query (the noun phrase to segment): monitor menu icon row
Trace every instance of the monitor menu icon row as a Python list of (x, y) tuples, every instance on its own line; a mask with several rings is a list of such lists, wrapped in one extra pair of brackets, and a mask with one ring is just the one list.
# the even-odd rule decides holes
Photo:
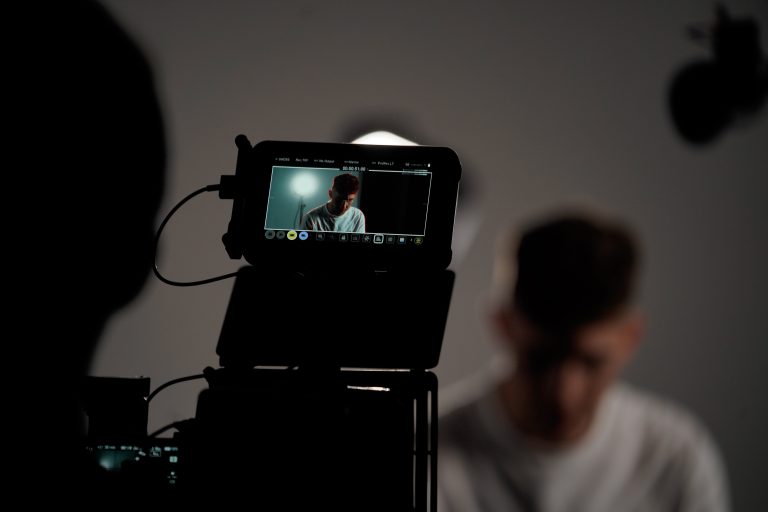
[(314, 232), (290, 230), (276, 230), (266, 229), (264, 235), (266, 239), (283, 239), (294, 240), (298, 239), (303, 241), (309, 239), (321, 242), (339, 242), (384, 244), (403, 245), (409, 244), (422, 245), (424, 241), (424, 236), (415, 236), (391, 234), (361, 233)]

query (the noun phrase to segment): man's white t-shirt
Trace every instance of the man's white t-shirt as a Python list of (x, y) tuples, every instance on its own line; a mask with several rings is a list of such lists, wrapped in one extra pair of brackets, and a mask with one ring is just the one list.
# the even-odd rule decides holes
[(707, 431), (689, 414), (672, 404), (621, 384), (615, 385), (604, 397), (596, 418), (585, 438), (569, 448), (548, 451), (526, 442), (503, 413), (500, 400), (490, 382), (479, 393), (441, 415), (438, 434), (438, 512), (558, 512), (573, 511), (606, 512), (666, 512), (720, 512), (729, 510), (727, 483), (719, 454)]
[(314, 208), (307, 213), (303, 220), (301, 228), (305, 230), (320, 231), (365, 233), (365, 216), (361, 210), (353, 206), (341, 215), (337, 216), (332, 214), (327, 210), (327, 203)]

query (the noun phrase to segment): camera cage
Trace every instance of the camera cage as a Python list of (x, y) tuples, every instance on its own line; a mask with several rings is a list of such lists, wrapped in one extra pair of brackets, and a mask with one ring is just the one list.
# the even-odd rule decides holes
[[(450, 269), (452, 232), (461, 167), (455, 153), (447, 148), (286, 142), (268, 141), (252, 146), (243, 135), (236, 137), (238, 152), (236, 175), (222, 177), (220, 197), (234, 200), (231, 220), (223, 241), (230, 257), (251, 263), (238, 271), (217, 347), (221, 369), (204, 372), (209, 385), (199, 396), (195, 418), (181, 428), (172, 441), (132, 436), (127, 445), (104, 429), (89, 432), (88, 448), (97, 456), (113, 456), (118, 446), (124, 457), (143, 454), (131, 463), (130, 484), (148, 485), (174, 502), (210, 498), (211, 492), (234, 503), (251, 496), (253, 486), (261, 489), (255, 499), (284, 506), (331, 506), (338, 510), (436, 510), (437, 432), (437, 378), (429, 369), (437, 366), (455, 275)], [(346, 167), (391, 166), (382, 170), (412, 181), (429, 179), (426, 199), (422, 232), (399, 233), (408, 239), (402, 244), (282, 239), (265, 237), (273, 168), (280, 157), (296, 170), (304, 163), (325, 164), (318, 173), (328, 172), (336, 164)], [(333, 300), (322, 301), (340, 285), (349, 289), (346, 314)], [(244, 473), (240, 468), (242, 459), (260, 461)], [(163, 454), (162, 459), (151, 460), (152, 451)], [(363, 180), (363, 187), (370, 187), (375, 180)], [(88, 415), (105, 412), (94, 407)]]

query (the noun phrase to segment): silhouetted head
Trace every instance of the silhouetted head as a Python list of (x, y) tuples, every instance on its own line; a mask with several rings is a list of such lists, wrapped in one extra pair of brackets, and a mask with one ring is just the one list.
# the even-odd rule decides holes
[(37, 306), (40, 318), (57, 317), (59, 327), (82, 330), (78, 340), (66, 344), (73, 363), (87, 364), (93, 341), (107, 317), (135, 297), (149, 275), (155, 220), (163, 190), (165, 161), (165, 142), (161, 115), (151, 70), (140, 49), (99, 4), (87, 1), (46, 3), (46, 12), (32, 29), (39, 42), (28, 58), (37, 68), (32, 71), (35, 82), (29, 96), (28, 122), (38, 148), (23, 170), (33, 185), (24, 209), (30, 253), (37, 263)]
[(21, 145), (11, 149), (22, 154), (24, 164), (13, 173), (16, 236), (10, 238), (30, 272), (13, 274), (12, 280), (20, 305), (19, 363), (30, 371), (24, 385), (36, 414), (56, 419), (57, 429), (72, 435), (75, 391), (90, 362), (96, 342), (108, 317), (135, 297), (149, 276), (156, 216), (164, 186), (165, 142), (160, 110), (150, 67), (136, 44), (98, 3), (82, 0), (49, 3), (24, 11), (17, 20), (24, 28), (25, 40), (35, 40), (35, 45), (18, 47), (22, 66), (17, 76), (27, 84), (15, 99), (23, 108), (15, 129), (21, 136)]
[(338, 175), (334, 178), (332, 187), (329, 191), (330, 204), (329, 209), (333, 215), (342, 215), (349, 209), (356, 198), (360, 187), (359, 179), (355, 175), (348, 173)]
[(628, 228), (616, 222), (580, 214), (564, 214), (536, 224), (526, 230), (515, 246), (506, 248), (501, 256), (504, 264), (515, 267), (505, 287), (509, 296), (497, 313), (497, 321), (516, 361), (516, 378), (527, 396), (526, 428), (534, 435), (552, 441), (568, 441), (576, 438), (586, 430), (605, 390), (613, 381), (631, 353), (640, 332), (639, 318), (629, 307), (637, 270), (638, 252), (634, 238)]
[[(5, 233), (7, 245), (19, 264), (6, 267), (14, 308), (15, 337), (10, 346), (16, 377), (10, 414), (22, 425), (12, 436), (15, 447), (8, 466), (34, 487), (38, 497), (53, 496), (62, 503), (75, 499), (85, 504), (86, 494), (75, 497), (78, 491), (99, 492), (87, 483), (92, 467), (82, 463), (81, 420), (78, 397), (82, 377), (86, 374), (96, 343), (109, 316), (137, 296), (151, 269), (155, 221), (164, 187), (165, 143), (161, 113), (150, 67), (140, 49), (102, 6), (89, 0), (20, 4), (11, 18), (19, 38), (12, 50), (11, 66), (6, 75), (14, 91), (9, 97), (15, 106), (10, 126), (18, 143), (9, 144), (6, 158), (16, 164), (7, 177), (10, 228)], [(47, 477), (36, 478), (43, 466)]]

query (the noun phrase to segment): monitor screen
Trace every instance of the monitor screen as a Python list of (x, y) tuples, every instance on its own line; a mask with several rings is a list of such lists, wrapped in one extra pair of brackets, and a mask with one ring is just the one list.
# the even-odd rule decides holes
[(264, 227), (266, 239), (290, 238), (310, 242), (396, 244), (422, 244), (426, 233), (432, 175), (429, 162), (418, 167), (408, 162), (388, 162), (330, 161), (322, 168), (317, 161), (303, 166), (296, 162), (291, 165), (272, 165), (270, 187)]
[(309, 266), (327, 268), (352, 265), (380, 270), (408, 267), (443, 269), (450, 263), (452, 230), (461, 168), (456, 154), (447, 148), (420, 146), (368, 146), (348, 144), (267, 141), (256, 145), (237, 165), (243, 191), (239, 204), (236, 198), (229, 235), (235, 234), (242, 243), (246, 259), (252, 264), (289, 265), (297, 269)]

